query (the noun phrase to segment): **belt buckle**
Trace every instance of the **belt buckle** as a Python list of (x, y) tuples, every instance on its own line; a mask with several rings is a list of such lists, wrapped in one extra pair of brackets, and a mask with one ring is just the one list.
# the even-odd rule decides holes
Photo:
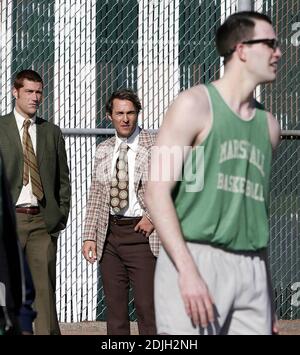
[(39, 208), (35, 206), (31, 207), (25, 207), (24, 210), (25, 208), (25, 213), (28, 215), (35, 215), (39, 213)]

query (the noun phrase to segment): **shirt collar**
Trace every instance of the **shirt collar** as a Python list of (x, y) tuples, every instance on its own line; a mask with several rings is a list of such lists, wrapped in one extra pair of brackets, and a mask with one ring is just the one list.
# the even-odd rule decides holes
[(135, 129), (135, 130), (131, 136), (127, 138), (122, 138), (117, 135), (117, 131), (116, 134), (115, 133), (116, 137), (115, 151), (117, 152), (122, 142), (125, 142), (132, 151), (133, 149), (133, 152), (137, 152), (138, 148), (139, 137), (140, 129), (137, 125)]
[[(19, 128), (19, 131), (23, 126), (23, 124), (26, 118), (24, 117), (14, 108), (14, 114), (18, 128)], [(31, 118), (30, 119), (31, 125), (35, 123), (36, 121), (36, 115), (35, 115)]]

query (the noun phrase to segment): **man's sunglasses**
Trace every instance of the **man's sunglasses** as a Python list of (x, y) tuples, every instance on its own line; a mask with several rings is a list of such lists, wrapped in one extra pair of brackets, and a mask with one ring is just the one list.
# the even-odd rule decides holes
[(279, 46), (279, 41), (277, 39), (273, 38), (274, 39), (255, 39), (241, 42), (243, 43), (241, 44), (253, 44), (262, 43), (266, 45), (270, 48), (274, 50), (276, 50)]
[[(241, 42), (243, 44), (251, 45), (253, 44), (262, 43), (266, 45), (275, 51), (279, 46), (279, 41), (276, 39), (275, 38), (271, 39), (266, 38), (264, 39), (257, 39), (249, 40)], [(233, 48), (223, 55), (225, 57), (227, 57), (233, 53), (236, 49), (237, 48)]]

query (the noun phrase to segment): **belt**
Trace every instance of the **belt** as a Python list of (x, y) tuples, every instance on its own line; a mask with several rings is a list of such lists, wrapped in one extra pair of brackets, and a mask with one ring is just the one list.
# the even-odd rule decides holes
[(117, 225), (129, 225), (136, 224), (140, 221), (142, 217), (126, 217), (118, 215), (110, 215), (109, 218), (110, 223)]
[(38, 207), (16, 207), (16, 213), (22, 213), (26, 214), (35, 215), (39, 213), (40, 213), (40, 208)]

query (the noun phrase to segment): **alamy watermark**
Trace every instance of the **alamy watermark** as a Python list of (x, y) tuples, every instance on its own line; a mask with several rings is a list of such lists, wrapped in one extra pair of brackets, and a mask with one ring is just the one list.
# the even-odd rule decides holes
[(296, 282), (291, 285), (291, 290), (296, 292), (291, 294), (291, 305), (295, 307), (299, 307), (300, 305), (300, 282)]
[[(202, 190), (204, 185), (204, 146), (198, 146), (194, 147), (188, 146), (183, 147), (179, 146), (161, 146), (163, 147), (153, 146), (150, 150), (140, 146), (135, 162), (135, 183), (141, 180), (145, 182), (149, 181), (154, 182), (174, 182), (185, 181), (186, 192), (198, 192)], [(109, 180), (112, 174), (113, 167), (112, 158), (115, 154), (114, 147), (108, 146), (102, 146), (96, 153), (96, 158), (95, 163), (96, 169), (94, 177), (98, 183), (102, 183), (106, 184)], [(150, 164), (151, 158), (155, 164)], [(145, 165), (150, 169), (144, 169)]]
[(299, 46), (300, 42), (300, 22), (297, 22), (292, 24), (292, 31), (295, 32), (292, 36), (291, 39), (291, 44), (294, 46)]
[(0, 282), (0, 305), (1, 307), (5, 307), (6, 305), (6, 288), (4, 283)]

